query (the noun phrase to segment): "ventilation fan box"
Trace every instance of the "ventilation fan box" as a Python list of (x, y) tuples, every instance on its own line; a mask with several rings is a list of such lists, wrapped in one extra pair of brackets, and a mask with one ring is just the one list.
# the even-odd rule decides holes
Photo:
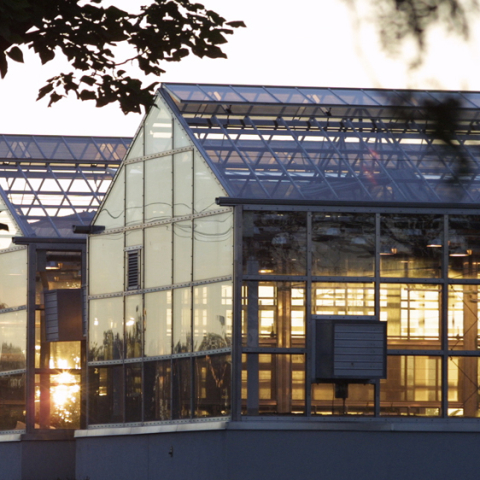
[(57, 289), (44, 292), (46, 336), (46, 341), (50, 342), (57, 341), (75, 341), (84, 340), (82, 320), (82, 289)]
[(322, 382), (341, 380), (345, 381), (358, 382), (386, 378), (386, 322), (375, 320), (340, 320), (322, 319), (316, 321), (315, 364), (315, 381)]

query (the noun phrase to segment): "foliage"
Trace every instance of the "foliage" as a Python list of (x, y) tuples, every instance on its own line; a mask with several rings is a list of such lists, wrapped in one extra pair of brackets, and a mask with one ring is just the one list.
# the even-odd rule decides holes
[[(232, 34), (234, 28), (246, 26), (240, 21), (228, 22), (216, 12), (206, 9), (203, 5), (185, 0), (153, 0), (136, 15), (112, 6), (103, 8), (99, 0), (0, 0), (0, 71), (2, 78), (7, 75), (9, 61), (23, 62), (23, 47), (27, 47), (37, 53), (43, 65), (61, 54), (67, 58), (72, 67), (72, 71), (54, 76), (40, 89), (38, 99), (50, 95), (49, 107), (72, 91), (80, 100), (94, 100), (99, 107), (118, 101), (124, 113), (141, 111), (141, 106), (146, 107), (150, 106), (158, 81), (145, 87), (140, 80), (128, 75), (126, 64), (136, 64), (144, 74), (160, 75), (165, 72), (160, 66), (160, 62), (176, 62), (191, 54), (199, 57), (222, 58), (227, 57), (219, 46), (226, 43), (225, 35)], [(115, 57), (114, 47), (127, 44), (134, 52), (131, 58), (121, 61)]]

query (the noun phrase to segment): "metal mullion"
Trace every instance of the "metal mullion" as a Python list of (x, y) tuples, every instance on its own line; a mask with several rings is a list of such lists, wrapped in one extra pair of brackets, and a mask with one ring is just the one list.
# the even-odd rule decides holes
[(307, 212), (307, 278), (305, 296), (305, 345), (306, 351), (304, 355), (305, 363), (305, 402), (306, 416), (311, 417), (312, 379), (313, 377), (313, 363), (315, 358), (314, 343), (315, 328), (314, 321), (312, 317), (312, 267), (313, 245), (312, 237), (313, 229), (312, 225), (313, 221), (313, 216), (312, 212)]
[[(305, 198), (302, 192), (293, 179), (284, 165), (281, 161), (276, 154), (265, 140), (258, 130), (254, 122), (250, 117), (245, 117), (251, 124), (254, 130), (261, 140), (264, 145), (268, 150), (273, 157), (284, 174), (290, 181), (293, 186), (301, 198)], [(281, 176), (278, 183), (281, 183)]]
[(448, 297), (449, 293), (448, 288), (448, 272), (449, 250), (447, 241), (448, 237), (448, 215), (444, 214), (443, 217), (443, 231), (442, 264), (442, 280), (443, 280), (441, 297), (442, 299), (440, 320), (442, 353), (442, 365), (441, 376), (442, 380), (441, 393), (441, 400), (442, 408), (441, 413), (443, 418), (448, 417)]
[[(381, 318), (380, 303), (380, 297), (381, 293), (380, 286), (380, 262), (381, 230), (381, 222), (380, 213), (375, 213), (375, 248), (374, 271), (374, 312), (379, 322)], [(381, 399), (380, 394), (381, 385), (379, 380), (377, 378), (374, 382), (374, 416), (380, 416), (380, 403)]]
[(81, 168), (78, 168), (78, 172), (84, 180), (91, 191), (94, 198), (101, 204), (101, 201), (98, 196), (98, 192), (94, 190), (91, 186), (89, 181), (85, 175)]

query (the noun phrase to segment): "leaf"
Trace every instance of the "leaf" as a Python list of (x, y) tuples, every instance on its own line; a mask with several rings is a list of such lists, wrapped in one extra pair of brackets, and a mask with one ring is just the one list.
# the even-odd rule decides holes
[(8, 70), (8, 64), (4, 53), (2, 52), (0, 52), (0, 73), (2, 78), (4, 78)]
[(226, 22), (226, 26), (227, 25), (233, 28), (239, 28), (241, 27), (246, 28), (246, 26), (244, 22), (242, 21), (229, 21), (231, 22)]
[(87, 85), (92, 86), (96, 83), (96, 80), (89, 76), (85, 75), (81, 77), (80, 82), (86, 83)]
[(37, 101), (39, 100), (52, 91), (54, 88), (52, 84), (48, 84), (46, 85), (40, 89), (37, 97)]
[(89, 100), (94, 100), (96, 99), (96, 95), (95, 92), (87, 90), (82, 90), (79, 95), (79, 97), (82, 101)]
[(6, 52), (9, 57), (13, 60), (17, 62), (22, 63), (24, 62), (23, 55), (23, 53), (18, 46), (13, 46), (10, 50)]
[(53, 92), (50, 97), (50, 103), (49, 101), (48, 107), (49, 107), (54, 103), (55, 103), (60, 100), (60, 99), (64, 97), (63, 95), (60, 95), (55, 92)]

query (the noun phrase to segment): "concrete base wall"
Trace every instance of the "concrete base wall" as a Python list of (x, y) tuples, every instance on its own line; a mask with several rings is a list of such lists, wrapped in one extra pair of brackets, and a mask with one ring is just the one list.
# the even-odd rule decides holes
[(246, 480), (294, 480), (298, 479), (347, 480), (444, 479), (478, 480), (480, 473), (480, 433), (397, 432), (278, 430), (268, 431), (225, 430), (219, 431), (163, 433), (147, 435), (77, 438), (77, 480), (103, 480), (107, 479), (128, 480), (135, 478), (146, 480)]

